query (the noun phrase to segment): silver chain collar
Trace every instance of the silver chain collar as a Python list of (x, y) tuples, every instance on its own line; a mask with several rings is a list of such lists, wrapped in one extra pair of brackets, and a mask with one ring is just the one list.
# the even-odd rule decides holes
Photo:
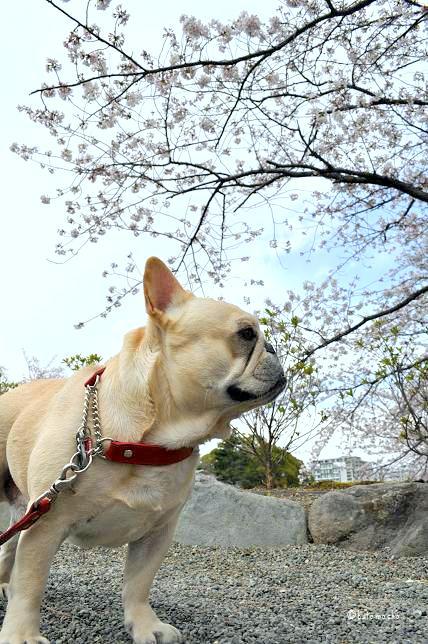
[[(63, 468), (60, 475), (47, 491), (40, 495), (34, 502), (35, 507), (42, 498), (48, 498), (53, 502), (60, 492), (71, 487), (78, 475), (84, 472), (89, 468), (93, 461), (93, 456), (98, 456), (104, 458), (103, 454), (104, 450), (102, 442), (113, 439), (102, 437), (100, 416), (98, 402), (98, 392), (97, 387), (99, 380), (98, 374), (94, 385), (86, 385), (85, 390), (85, 396), (81, 423), (76, 433), (76, 444), (77, 450), (73, 455), (70, 460)], [(93, 431), (95, 440), (94, 444), (88, 420), (90, 415), (92, 416)]]
[[(98, 389), (99, 375), (97, 375), (94, 385), (87, 384), (85, 388), (85, 396), (81, 423), (76, 434), (76, 445), (81, 458), (81, 463), (83, 467), (89, 454), (102, 456), (103, 452), (103, 441), (112, 439), (104, 439), (102, 435), (98, 399)], [(92, 443), (92, 436), (88, 421), (91, 410), (93, 429), (95, 440), (95, 446), (91, 445), (90, 451), (87, 449), (88, 441)]]

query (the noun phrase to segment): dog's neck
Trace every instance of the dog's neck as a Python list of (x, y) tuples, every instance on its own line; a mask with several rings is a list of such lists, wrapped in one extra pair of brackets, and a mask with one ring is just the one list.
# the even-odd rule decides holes
[[(174, 404), (160, 358), (159, 345), (159, 337), (150, 324), (147, 328), (140, 328), (126, 334), (121, 352), (109, 361), (102, 376), (99, 388), (100, 409), (103, 434), (116, 440), (137, 442), (142, 440), (172, 449), (187, 446), (194, 447), (213, 438), (226, 438), (230, 433), (229, 420), (212, 410), (192, 416), (174, 413), (172, 408)], [(156, 401), (152, 390), (157, 392)]]
[(147, 442), (159, 444), (170, 449), (174, 449), (187, 446), (192, 447), (198, 446), (214, 438), (218, 438), (225, 439), (229, 437), (231, 432), (230, 424), (217, 416), (212, 412), (209, 412), (193, 418), (185, 418), (175, 422), (154, 424), (144, 437)]

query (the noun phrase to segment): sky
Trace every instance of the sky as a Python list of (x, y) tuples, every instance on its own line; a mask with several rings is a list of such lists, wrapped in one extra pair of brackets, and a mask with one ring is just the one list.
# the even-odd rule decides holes
[[(41, 170), (36, 164), (24, 161), (8, 150), (12, 142), (49, 146), (47, 134), (16, 109), (17, 104), (30, 104), (29, 93), (38, 88), (44, 77), (46, 58), (62, 57), (62, 43), (69, 27), (68, 20), (43, 0), (33, 0), (27, 3), (9, 2), (3, 6), (3, 25), (7, 25), (2, 34), (3, 60), (3, 91), (1, 106), (0, 156), (3, 200), (0, 242), (1, 282), (0, 363), (11, 380), (18, 380), (27, 375), (25, 355), (37, 357), (42, 365), (58, 364), (63, 357), (78, 353), (85, 355), (96, 352), (106, 359), (118, 351), (124, 334), (130, 329), (145, 324), (144, 302), (141, 294), (128, 298), (122, 307), (104, 319), (98, 318), (80, 330), (73, 328), (76, 323), (103, 311), (107, 286), (100, 274), (114, 258), (127, 256), (128, 243), (125, 235), (113, 235), (103, 244), (89, 246), (74, 260), (61, 264), (54, 252), (58, 228), (62, 225), (63, 211), (41, 205), (40, 196), (54, 191), (58, 184), (58, 179)], [(141, 48), (156, 52), (160, 50), (162, 27), (177, 26), (181, 14), (194, 15), (202, 19), (217, 18), (225, 21), (236, 16), (243, 10), (256, 13), (263, 19), (274, 13), (277, 2), (270, 0), (219, 0), (215, 3), (202, 3), (198, 0), (165, 0), (161, 3), (146, 3), (133, 0), (124, 0), (123, 4), (130, 13), (141, 40)], [(278, 295), (288, 287), (295, 288), (302, 275), (295, 275), (291, 265), (280, 268), (274, 253), (266, 244), (257, 244), (252, 251), (251, 272), (265, 281), (265, 287), (251, 293), (252, 308), (262, 308), (265, 296), (278, 301)], [(221, 294), (227, 300), (242, 306), (243, 283), (247, 266), (237, 267)], [(153, 253), (163, 257), (162, 241), (141, 239), (136, 263), (143, 269), (145, 259)], [(82, 14), (87, 2), (75, 0), (63, 4), (59, 4), (71, 13)], [(333, 445), (322, 452), (323, 458), (337, 455), (337, 446)], [(297, 456), (308, 458), (307, 445)], [(216, 296), (220, 294), (211, 288), (207, 295)]]
[[(60, 57), (64, 38), (69, 26), (67, 19), (42, 0), (35, 0), (25, 6), (26, 19), (22, 20), (22, 5), (18, 3), (5, 3), (5, 24), (9, 25), (3, 41), (3, 59), (10, 58), (14, 63), (4, 66), (4, 84), (8, 89), (2, 99), (1, 160), (3, 208), (0, 242), (2, 308), (0, 346), (0, 365), (6, 369), (10, 378), (18, 379), (27, 371), (23, 352), (37, 356), (44, 365), (56, 356), (61, 357), (79, 352), (84, 354), (96, 352), (107, 358), (119, 350), (122, 336), (129, 329), (144, 323), (145, 314), (142, 296), (130, 297), (122, 309), (116, 310), (107, 320), (97, 319), (82, 331), (75, 330), (73, 325), (103, 310), (107, 285), (100, 277), (103, 270), (116, 257), (126, 257), (128, 244), (125, 236), (113, 235), (109, 244), (91, 245), (75, 260), (62, 265), (54, 252), (58, 229), (62, 223), (63, 211), (41, 205), (40, 194), (53, 192), (58, 185), (58, 178), (52, 177), (32, 162), (26, 162), (9, 151), (10, 145), (14, 142), (49, 146), (48, 138), (44, 131), (16, 109), (17, 104), (30, 104), (29, 93), (40, 86), (47, 57)], [(160, 11), (150, 2), (150, 11), (142, 10), (143, 4), (126, 0), (126, 7), (139, 21), (142, 48), (158, 51), (163, 27), (177, 24), (181, 13), (194, 13), (205, 19), (212, 15), (226, 19), (258, 5), (256, 1), (217, 2), (210, 10), (194, 0), (184, 0), (178, 4), (169, 0), (162, 3)], [(143, 269), (145, 259), (152, 254), (163, 255), (161, 243), (143, 240), (138, 251), (137, 264)], [(63, 5), (69, 12), (80, 11), (87, 3), (75, 0)], [(265, 2), (264, 11), (274, 7), (275, 3)], [(230, 286), (232, 300), (234, 285), (232, 278)], [(263, 271), (269, 275), (269, 266), (263, 266)]]

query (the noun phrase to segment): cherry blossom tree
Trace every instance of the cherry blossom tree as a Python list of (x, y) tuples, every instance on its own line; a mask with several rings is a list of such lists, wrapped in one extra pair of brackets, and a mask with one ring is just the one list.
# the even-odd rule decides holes
[[(365, 361), (370, 364), (364, 365), (366, 377), (361, 378), (362, 370), (358, 369), (358, 378), (353, 374), (354, 387), (341, 391), (335, 406), (330, 412), (333, 425), (340, 426), (351, 446), (363, 447), (376, 458), (380, 456), (377, 474), (381, 475), (398, 461), (402, 462), (413, 476), (428, 478), (428, 356), (421, 356), (414, 334), (406, 335), (402, 333), (398, 326), (392, 326), (387, 334), (383, 322), (379, 321), (371, 335), (371, 343), (365, 353)], [(348, 376), (348, 384), (353, 381)], [(389, 453), (389, 459), (384, 457)], [(362, 340), (357, 341), (362, 345)]]
[[(161, 52), (147, 52), (128, 35), (130, 18), (125, 5), (111, 6), (110, 0), (90, 1), (83, 17), (71, 15), (66, 4), (45, 0), (69, 19), (71, 30), (64, 41), (64, 52), (47, 60), (48, 80), (33, 92), (36, 103), (19, 108), (51, 134), (52, 146), (47, 150), (31, 144), (14, 143), (11, 149), (27, 160), (33, 159), (59, 178), (57, 194), (41, 196), (43, 203), (64, 203), (65, 215), (56, 252), (65, 259), (86, 244), (104, 241), (116, 230), (128, 230), (131, 237), (162, 237), (173, 269), (186, 271), (189, 282), (198, 285), (208, 279), (223, 285), (236, 260), (247, 261), (257, 244), (267, 244), (282, 264), (296, 255), (316, 266), (326, 262), (330, 268), (293, 289), (276, 295), (274, 308), (288, 323), (295, 319), (305, 339), (304, 347), (296, 352), (296, 361), (316, 359), (326, 398), (377, 378), (369, 349), (380, 326), (387, 337), (397, 327), (400, 337), (414, 337), (414, 349), (400, 368), (405, 372), (426, 356), (427, 270), (427, 49), (426, 10), (421, 2), (406, 0), (283, 0), (277, 12), (266, 22), (245, 12), (228, 24), (215, 19), (205, 23), (191, 16), (182, 16), (180, 30), (165, 30)], [(129, 278), (126, 286), (115, 280), (110, 287), (104, 315), (141, 285), (131, 253), (122, 270), (116, 257), (104, 275), (114, 279), (123, 273)], [(394, 374), (391, 368), (381, 382), (393, 382)]]
[(304, 354), (305, 338), (296, 318), (286, 322), (281, 311), (267, 308), (259, 317), (266, 339), (273, 347), (284, 369), (286, 384), (283, 393), (274, 401), (265, 406), (254, 409), (243, 416), (240, 421), (240, 426), (234, 429), (240, 440), (241, 449), (247, 452), (263, 468), (265, 485), (268, 491), (274, 486), (275, 472), (283, 466), (288, 454), (304, 444), (316, 435), (321, 425), (327, 421), (328, 416), (325, 410), (315, 410), (320, 391), (320, 384), (314, 360), (302, 360), (300, 355)]
[[(39, 89), (40, 107), (21, 107), (29, 117), (46, 128), (52, 136), (53, 149), (46, 151), (16, 143), (11, 148), (26, 159), (30, 157), (72, 179), (57, 192), (65, 203), (66, 220), (57, 249), (58, 254), (73, 252), (85, 241), (97, 242), (115, 228), (128, 230), (134, 235), (161, 235), (171, 241), (171, 265), (178, 269), (186, 263), (191, 280), (200, 280), (203, 267), (215, 280), (222, 280), (230, 266), (227, 251), (265, 232), (279, 252), (290, 252), (289, 231), (300, 226), (313, 236), (313, 251), (340, 245), (348, 261), (388, 247), (390, 254), (405, 242), (415, 247), (426, 220), (426, 91), (423, 61), (426, 51), (425, 12), (414, 2), (367, 0), (356, 1), (288, 0), (265, 25), (255, 16), (243, 13), (230, 25), (214, 20), (207, 24), (183, 15), (181, 35), (166, 30), (161, 54), (156, 58), (125, 39), (129, 15), (121, 5), (112, 10), (113, 27), (105, 32), (92, 21), (90, 1), (84, 20), (71, 16), (60, 4), (47, 0), (52, 7), (69, 17), (72, 30), (65, 41), (64, 61), (48, 58), (47, 71), (55, 77)], [(298, 199), (299, 184), (317, 187), (295, 216), (290, 202)], [(264, 221), (251, 222), (251, 207), (264, 201)], [(274, 208), (279, 198), (289, 205), (285, 216)], [(111, 2), (95, 2), (97, 9), (106, 9)], [(43, 195), (41, 200), (48, 203), (53, 196)]]

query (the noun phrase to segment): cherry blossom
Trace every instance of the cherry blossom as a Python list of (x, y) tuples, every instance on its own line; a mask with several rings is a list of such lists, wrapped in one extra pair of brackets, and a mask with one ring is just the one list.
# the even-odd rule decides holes
[[(296, 354), (296, 361), (316, 359), (318, 375), (325, 384), (324, 405), (335, 395), (336, 428), (344, 419), (342, 402), (353, 397), (345, 393), (374, 380), (376, 368), (370, 350), (377, 341), (378, 321), (386, 338), (397, 327), (401, 341), (410, 336), (415, 340), (400, 369), (406, 370), (426, 356), (428, 179), (427, 168), (427, 124), (426, 10), (411, 0), (285, 0), (266, 23), (245, 11), (229, 23), (183, 15), (177, 31), (165, 30), (162, 52), (146, 52), (126, 34), (130, 20), (125, 3), (111, 8), (109, 0), (97, 0), (96, 6), (112, 18), (105, 30), (94, 23), (93, 4), (89, 4), (86, 24), (69, 14), (70, 32), (64, 39), (64, 51), (46, 59), (47, 78), (35, 90), (32, 105), (18, 108), (51, 135), (52, 147), (44, 151), (38, 145), (15, 143), (10, 148), (25, 160), (34, 159), (63, 182), (54, 198), (65, 206), (56, 252), (62, 257), (75, 255), (84, 242), (104, 242), (113, 230), (128, 230), (132, 239), (162, 237), (168, 244), (169, 263), (174, 270), (182, 270), (195, 288), (208, 279), (223, 286), (236, 263), (248, 257), (260, 243), (281, 262), (300, 256), (305, 263), (329, 266), (308, 278), (302, 270), (302, 286), (276, 295), (275, 311), (289, 324), (296, 320), (306, 341)], [(121, 269), (116, 266), (103, 272), (116, 288), (107, 294), (105, 315), (138, 289), (141, 280), (132, 269), (135, 263), (125, 258), (126, 285), (120, 284)], [(395, 377), (392, 368), (375, 388), (382, 398)], [(262, 282), (259, 275), (248, 275), (248, 288)], [(46, 205), (52, 194), (41, 196)]]

